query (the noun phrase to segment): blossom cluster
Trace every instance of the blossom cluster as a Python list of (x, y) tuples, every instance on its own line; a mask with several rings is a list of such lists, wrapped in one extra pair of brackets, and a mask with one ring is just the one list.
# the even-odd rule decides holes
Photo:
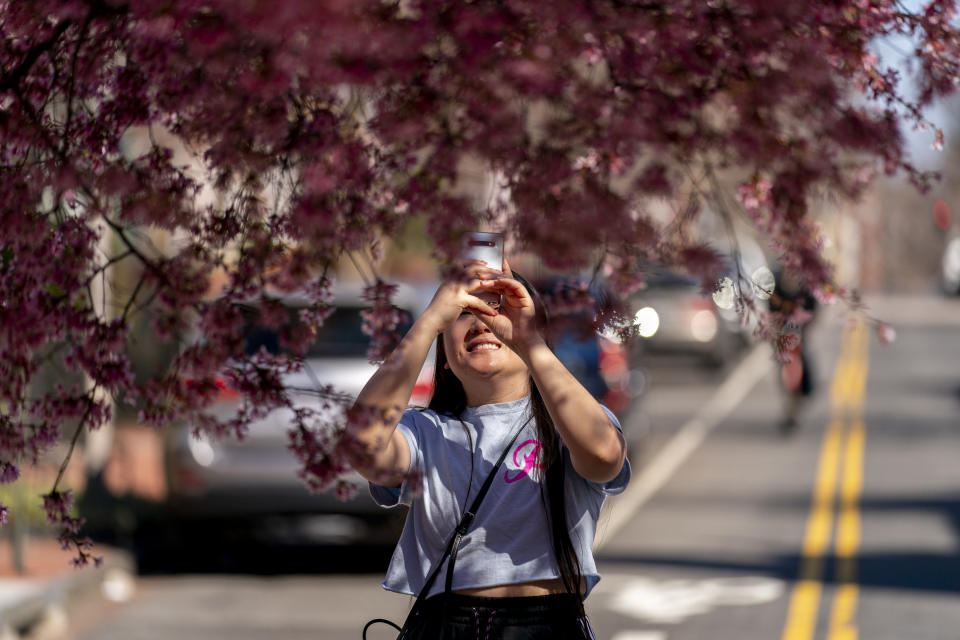
[(93, 543), (91, 539), (82, 535), (81, 530), (85, 520), (72, 515), (74, 498), (71, 491), (52, 491), (44, 497), (43, 506), (50, 524), (60, 528), (58, 539), (62, 548), (66, 551), (71, 550), (75, 552), (72, 562), (75, 567), (87, 566), (91, 561), (97, 566), (101, 565), (103, 560), (101, 556), (94, 557), (91, 552)]
[(372, 306), (362, 312), (362, 331), (371, 337), (367, 355), (368, 359), (374, 363), (382, 363), (397, 346), (402, 336), (398, 330), (401, 323), (410, 320), (404, 311), (393, 305), (391, 301), (398, 287), (379, 281), (365, 288), (363, 297)]
[[(960, 48), (955, 0), (930, 0), (912, 9), (894, 0), (746, 0), (633, 3), (603, 0), (437, 2), (256, 0), (0, 0), (0, 407), (0, 460), (6, 478), (58, 440), (110, 420), (110, 396), (137, 402), (144, 422), (161, 426), (190, 415), (204, 432), (242, 436), (249, 422), (293, 402), (283, 383), (330, 310), (328, 273), (348, 254), (380, 255), (382, 243), (413, 217), (423, 218), (437, 258), (449, 265), (459, 253), (461, 232), (494, 222), (553, 269), (604, 268), (617, 296), (642, 287), (644, 266), (654, 261), (684, 269), (713, 291), (726, 266), (716, 250), (687, 231), (704, 209), (726, 201), (706, 194), (727, 179), (740, 180), (740, 211), (808, 290), (825, 291), (834, 278), (810, 215), (810, 194), (826, 190), (850, 198), (861, 194), (871, 173), (903, 171), (921, 188), (932, 178), (914, 168), (905, 153), (902, 125), (927, 126), (924, 107), (958, 87)], [(306, 480), (326, 488), (343, 468), (332, 453), (345, 425), (319, 428), (319, 416), (301, 415), (291, 430)], [(286, 354), (244, 353), (244, 309), (253, 304), (259, 321), (278, 326), (282, 311), (267, 290), (306, 295), (310, 307), (282, 335)], [(126, 354), (132, 323), (149, 312), (154, 333), (175, 355), (168, 371), (137, 381)], [(372, 335), (371, 360), (380, 361), (395, 344), (401, 319), (391, 304), (392, 287), (373, 278), (363, 328)], [(894, 34), (913, 39), (920, 94), (905, 98), (896, 72), (876, 58), (873, 43)], [(483, 202), (462, 187), (467, 160), (497, 178), (498, 195)], [(203, 414), (224, 384), (243, 398), (238, 416), (222, 422)], [(42, 368), (59, 362), (82, 380), (31, 395)], [(63, 493), (53, 486), (47, 511), (73, 536), (76, 525), (60, 513)], [(135, 274), (128, 289), (118, 286), (120, 271)], [(670, 220), (661, 215), (664, 201), (674, 207)], [(153, 242), (159, 230), (171, 241)]]

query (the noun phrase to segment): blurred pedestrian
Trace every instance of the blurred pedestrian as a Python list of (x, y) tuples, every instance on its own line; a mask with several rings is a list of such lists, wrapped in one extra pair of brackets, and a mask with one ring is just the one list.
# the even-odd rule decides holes
[[(504, 262), (502, 273), (477, 262), (464, 263), (457, 277), (445, 280), (399, 346), (367, 384), (357, 399), (357, 409), (374, 407), (379, 417), (355, 435), (351, 464), (371, 482), (371, 492), (382, 506), (410, 505), (406, 523), (383, 584), (387, 590), (420, 595), (407, 620), (402, 638), (584, 639), (593, 637), (582, 603), (599, 579), (592, 552), (597, 520), (604, 498), (622, 491), (631, 477), (625, 442), (616, 417), (575, 380), (545, 342), (546, 312), (537, 292)], [(405, 407), (430, 347), (436, 339), (435, 391), (427, 409), (399, 411)], [(467, 514), (487, 487), (475, 514)], [(445, 569), (444, 581), (434, 580)]]
[(810, 291), (802, 285), (798, 279), (781, 267), (775, 275), (775, 286), (769, 301), (770, 311), (783, 315), (785, 335), (783, 361), (780, 372), (781, 385), (785, 393), (784, 415), (779, 424), (781, 434), (788, 435), (794, 432), (798, 426), (801, 413), (815, 390), (815, 386), (810, 355), (808, 331), (816, 314), (817, 304), (816, 299)]

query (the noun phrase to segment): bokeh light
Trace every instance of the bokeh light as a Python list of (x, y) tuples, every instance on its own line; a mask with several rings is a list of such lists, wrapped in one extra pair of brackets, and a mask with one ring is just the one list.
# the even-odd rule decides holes
[(712, 295), (714, 302), (718, 308), (728, 310), (733, 308), (735, 299), (735, 291), (733, 281), (728, 277), (724, 277), (719, 287)]
[(639, 335), (645, 338), (649, 338), (656, 334), (659, 328), (660, 320), (656, 310), (651, 307), (645, 307), (637, 311), (634, 318), (634, 323), (638, 328)]
[(752, 274), (751, 279), (753, 286), (753, 292), (755, 297), (762, 300), (768, 300), (775, 289), (775, 277), (769, 268), (764, 266), (759, 268)]

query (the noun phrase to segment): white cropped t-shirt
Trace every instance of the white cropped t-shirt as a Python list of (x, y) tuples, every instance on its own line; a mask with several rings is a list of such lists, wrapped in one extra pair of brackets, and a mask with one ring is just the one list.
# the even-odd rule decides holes
[[(410, 446), (411, 469), (423, 473), (419, 481), (405, 481), (398, 489), (370, 484), (371, 494), (380, 505), (388, 508), (402, 503), (411, 506), (382, 587), (407, 594), (418, 594), (459, 521), (465, 505), (469, 506), (505, 447), (529, 415), (529, 395), (517, 401), (466, 408), (461, 420), (426, 410), (407, 410), (397, 426)], [(552, 549), (547, 517), (539, 486), (540, 472), (536, 462), (539, 449), (534, 421), (530, 420), (513, 443), (470, 528), (461, 543), (453, 578), (453, 590), (519, 583), (560, 577)], [(603, 485), (588, 481), (576, 472), (564, 447), (566, 510), (571, 539), (578, 555), (588, 594), (599, 580), (592, 551), (599, 513), (606, 496), (623, 492), (632, 472), (626, 459), (617, 477)], [(428, 596), (442, 591), (444, 584), (442, 572)], [(609, 409), (602, 407), (619, 430), (619, 421)]]

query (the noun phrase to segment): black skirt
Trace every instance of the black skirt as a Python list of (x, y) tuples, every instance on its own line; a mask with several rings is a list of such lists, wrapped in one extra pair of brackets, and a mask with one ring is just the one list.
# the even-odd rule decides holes
[(412, 640), (428, 639), (435, 640), (581, 640), (593, 640), (594, 636), (585, 615), (581, 613), (576, 597), (570, 594), (555, 594), (540, 596), (495, 598), (453, 594), (440, 594), (424, 601), (408, 622), (409, 634), (403, 637)]

